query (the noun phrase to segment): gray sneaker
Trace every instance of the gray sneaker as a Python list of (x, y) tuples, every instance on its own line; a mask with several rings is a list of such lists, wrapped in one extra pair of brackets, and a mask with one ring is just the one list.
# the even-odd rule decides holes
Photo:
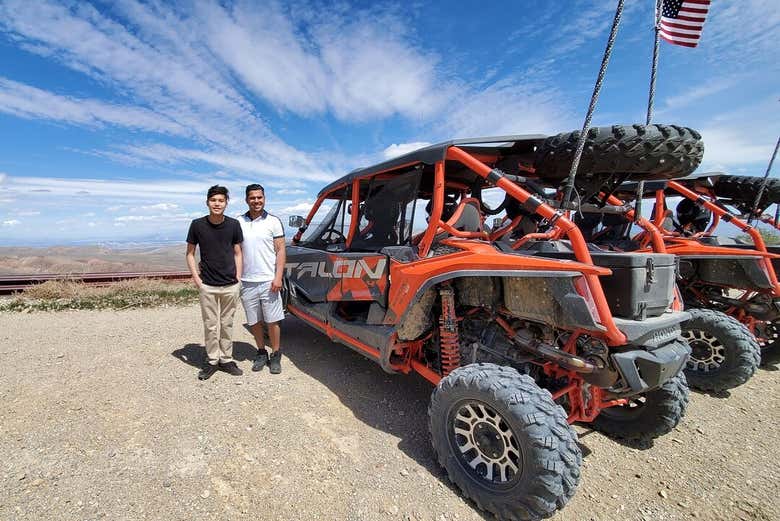
[(281, 373), (281, 351), (275, 351), (270, 355), (269, 362), (269, 369), (271, 374), (277, 374)]
[(269, 358), (268, 352), (263, 348), (258, 350), (258, 353), (253, 363), (252, 367), (252, 371), (257, 372), (261, 371), (265, 366), (268, 362)]

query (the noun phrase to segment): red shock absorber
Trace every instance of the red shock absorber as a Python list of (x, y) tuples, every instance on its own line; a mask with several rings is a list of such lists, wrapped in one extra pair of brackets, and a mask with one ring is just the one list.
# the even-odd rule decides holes
[(460, 355), (459, 336), (455, 306), (454, 291), (449, 284), (445, 284), (440, 288), (441, 306), (441, 314), (439, 327), (440, 347), (441, 368), (442, 376), (445, 376), (460, 366)]

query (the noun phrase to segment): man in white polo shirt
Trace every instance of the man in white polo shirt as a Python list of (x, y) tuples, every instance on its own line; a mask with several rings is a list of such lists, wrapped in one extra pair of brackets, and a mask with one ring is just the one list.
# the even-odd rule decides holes
[[(275, 374), (281, 373), (280, 330), (280, 322), (284, 317), (280, 292), (286, 257), (284, 231), (280, 219), (264, 210), (265, 202), (264, 188), (258, 184), (251, 184), (246, 187), (246, 200), (249, 210), (238, 219), (244, 236), (242, 245), (243, 257), (243, 267), (241, 297), (246, 314), (248, 324), (258, 346), (258, 354), (253, 364), (252, 371), (260, 371), (268, 362), (270, 373)], [(264, 325), (267, 325), (271, 353), (269, 357), (264, 338)]]

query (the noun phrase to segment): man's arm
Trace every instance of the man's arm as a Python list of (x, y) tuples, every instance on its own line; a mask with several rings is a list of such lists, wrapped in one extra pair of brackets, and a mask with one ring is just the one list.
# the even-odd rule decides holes
[(242, 243), (238, 243), (233, 245), (234, 251), (234, 257), (236, 269), (236, 277), (240, 282), (243, 272), (243, 266)]
[(272, 283), (271, 288), (272, 291), (277, 291), (281, 290), (286, 260), (286, 254), (285, 239), (284, 236), (275, 238), (273, 240), (276, 257), (275, 273), (275, 277)]
[(191, 243), (187, 243), (186, 260), (189, 269), (196, 286), (199, 288), (201, 287), (202, 283), (198, 269), (197, 263), (195, 257), (195, 253), (196, 245)]

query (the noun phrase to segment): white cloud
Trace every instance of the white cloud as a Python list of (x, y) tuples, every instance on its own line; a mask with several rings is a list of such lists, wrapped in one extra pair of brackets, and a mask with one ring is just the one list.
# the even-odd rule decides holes
[(8, 177), (8, 175), (4, 173), (0, 172), (0, 184), (3, 184), (6, 180)]
[(39, 211), (21, 211), (17, 212), (17, 215), (22, 216), (36, 216), (41, 214), (41, 212)]
[(314, 202), (304, 202), (293, 205), (279, 210), (279, 213), (283, 215), (288, 215), (304, 213), (308, 213), (313, 206)]
[(88, 221), (87, 226), (92, 228), (97, 226), (98, 225), (94, 222), (89, 222)]
[[(277, 3), (266, 4), (261, 12), (253, 5), (242, 3), (226, 9), (211, 3), (200, 3), (197, 10), (208, 27), (206, 34), (211, 50), (223, 60), (248, 87), (278, 109), (308, 116), (324, 113), (330, 109), (340, 119), (361, 121), (398, 114), (414, 118), (435, 112), (444, 102), (442, 86), (436, 83), (437, 58), (414, 47), (407, 36), (407, 30), (396, 18), (383, 14), (379, 9), (363, 11), (353, 7), (348, 13), (339, 13), (338, 8), (320, 12), (317, 20), (299, 20), (283, 11)], [(306, 22), (308, 30), (300, 29), (300, 22)]]
[(464, 94), (454, 106), (453, 110), (446, 115), (444, 125), (451, 137), (468, 137), (547, 133), (556, 133), (571, 126), (573, 121), (571, 115), (566, 113), (559, 100), (560, 96), (556, 89), (532, 83), (520, 86), (508, 78), (496, 82), (479, 92)]
[(14, 219), (9, 219), (11, 220), (6, 220), (2, 221), (2, 226), (7, 227), (12, 227), (21, 224), (21, 221)]
[(304, 194), (306, 190), (298, 189), (291, 189), (281, 188), (283, 189), (279, 189), (275, 190), (276, 193), (282, 195), (293, 195)]
[(430, 145), (432, 143), (424, 142), (413, 142), (409, 143), (392, 144), (383, 150), (383, 157), (386, 159), (391, 159), (425, 147)]
[(150, 110), (141, 107), (123, 106), (90, 99), (80, 99), (62, 96), (0, 77), (0, 111), (19, 117), (30, 119), (46, 119), (79, 125), (101, 127), (108, 123), (132, 129), (139, 129), (175, 135), (189, 135), (190, 133), (186, 128)]
[(738, 78), (733, 77), (731, 78), (721, 79), (693, 86), (680, 94), (666, 98), (663, 102), (663, 106), (654, 114), (660, 117), (672, 109), (678, 109), (698, 102), (708, 97), (730, 88), (738, 82)]
[(703, 166), (700, 170), (716, 168), (729, 169), (734, 166), (754, 163), (768, 163), (776, 143), (767, 141), (759, 142), (753, 139), (751, 135), (726, 127), (719, 128), (705, 128), (701, 130), (702, 138), (705, 144), (705, 153)]
[(168, 211), (178, 209), (180, 205), (173, 203), (157, 203), (157, 204), (141, 206), (133, 209), (133, 211), (141, 210), (142, 211)]

